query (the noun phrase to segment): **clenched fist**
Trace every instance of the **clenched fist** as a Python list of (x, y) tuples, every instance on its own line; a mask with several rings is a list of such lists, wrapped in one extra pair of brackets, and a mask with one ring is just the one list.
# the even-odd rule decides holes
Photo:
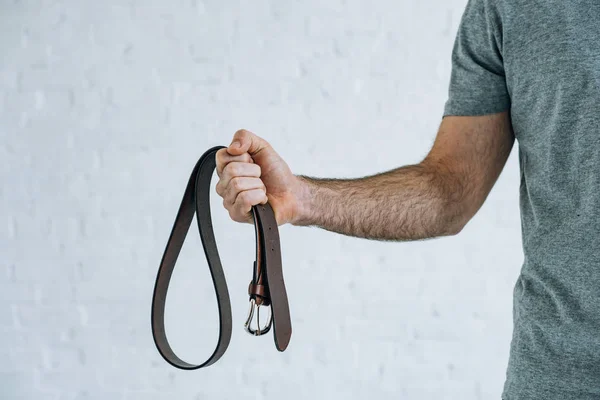
[(246, 130), (239, 130), (235, 134), (231, 143), (228, 148), (219, 150), (216, 154), (217, 173), (219, 178), (216, 188), (217, 193), (223, 198), (223, 205), (228, 211), (232, 220), (239, 222), (252, 222), (251, 207), (268, 201), (272, 207), (279, 225), (293, 221), (298, 211), (298, 198), (297, 194), (300, 183), (298, 178), (293, 174), (286, 163), (264, 139)]

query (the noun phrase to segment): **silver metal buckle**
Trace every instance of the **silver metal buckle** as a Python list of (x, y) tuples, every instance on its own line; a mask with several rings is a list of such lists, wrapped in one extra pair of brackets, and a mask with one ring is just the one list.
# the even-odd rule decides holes
[[(250, 299), (250, 308), (248, 314), (247, 319), (244, 325), (245, 331), (254, 336), (260, 336), (265, 334), (270, 331), (273, 319), (272, 311), (271, 310), (271, 306), (268, 306), (269, 312), (268, 322), (265, 327), (261, 328), (260, 325), (260, 305), (257, 305), (254, 299)], [(251, 328), (251, 324), (253, 319), (255, 308), (256, 310), (256, 329)]]

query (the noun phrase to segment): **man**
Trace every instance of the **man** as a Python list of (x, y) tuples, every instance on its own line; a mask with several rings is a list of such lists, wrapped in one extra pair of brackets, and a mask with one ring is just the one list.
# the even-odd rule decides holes
[(514, 291), (514, 329), (503, 400), (539, 400), (600, 399), (600, 129), (600, 0), (470, 0), (462, 18), (453, 50), (449, 95), (439, 132), (430, 153), (421, 163), (358, 179), (347, 180), (317, 179), (294, 175), (268, 142), (245, 130), (237, 131), (230, 146), (217, 154), (218, 190), (233, 221), (250, 222), (250, 206), (270, 201), (280, 224), (311, 225), (348, 235), (380, 240), (411, 240), (457, 234), (481, 207), (506, 162), (516, 137), (519, 143), (521, 209), (524, 263)]

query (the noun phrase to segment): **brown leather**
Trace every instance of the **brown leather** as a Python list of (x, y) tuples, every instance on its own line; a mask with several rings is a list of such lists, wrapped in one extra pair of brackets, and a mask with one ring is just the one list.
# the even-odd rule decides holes
[(254, 297), (257, 305), (261, 305), (268, 306), (270, 303), (270, 298), (268, 289), (268, 285), (257, 284), (251, 281), (249, 285), (248, 292), (251, 298)]
[(261, 305), (268, 306), (270, 303), (270, 297), (268, 285), (263, 267), (263, 255), (264, 253), (261, 247), (261, 232), (259, 228), (260, 225), (257, 220), (257, 214), (253, 213), (253, 219), (255, 228), (256, 242), (256, 259), (254, 266), (253, 278), (249, 285), (248, 292), (251, 299), (255, 299), (257, 305)]
[[(191, 174), (158, 271), (153, 295), (151, 319), (153, 337), (158, 351), (168, 363), (180, 369), (193, 370), (211, 365), (222, 357), (230, 342), (232, 330), (232, 318), (229, 294), (212, 227), (210, 208), (210, 184), (216, 164), (215, 155), (222, 145), (210, 149), (202, 155)], [(164, 315), (168, 286), (178, 257), (193, 219), (195, 213), (204, 250), (213, 281), (219, 313), (219, 336), (216, 348), (208, 359), (200, 364), (190, 364), (179, 358), (172, 349), (166, 336)], [(272, 207), (268, 204), (252, 207), (256, 241), (256, 259), (253, 270), (253, 278), (248, 290), (249, 294), (259, 304), (272, 306), (274, 338), (276, 348), (280, 351), (285, 351), (291, 338), (291, 321), (287, 296), (283, 276), (278, 228)]]

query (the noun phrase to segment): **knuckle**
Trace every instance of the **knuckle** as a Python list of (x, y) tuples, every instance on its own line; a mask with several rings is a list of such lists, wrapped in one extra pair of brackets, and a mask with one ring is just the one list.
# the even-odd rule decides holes
[(249, 137), (251, 134), (248, 130), (244, 129), (238, 129), (234, 135), (234, 138), (238, 139), (242, 139), (242, 140)]
[(225, 167), (227, 163), (231, 160), (231, 156), (227, 152), (227, 148), (218, 150), (215, 156), (217, 168), (221, 168)]
[(228, 205), (228, 206), (233, 207), (236, 201), (237, 197), (237, 193), (229, 189), (224, 197)]
[(241, 160), (244, 162), (249, 163), (253, 163), (253, 161), (249, 153), (245, 153), (241, 156)]
[(238, 218), (237, 213), (236, 213), (232, 210), (228, 210), (228, 211), (230, 218), (231, 219), (236, 222), (239, 222)]
[(234, 177), (238, 176), (242, 176), (244, 175), (245, 165), (242, 163), (236, 162), (238, 163), (234, 163), (232, 167), (232, 173)]
[(243, 183), (241, 178), (239, 177), (235, 177), (231, 179), (230, 184), (231, 188), (235, 191), (240, 191)]
[(220, 149), (216, 152), (215, 157), (217, 166), (218, 166), (223, 163), (225, 157), (226, 149)]
[(244, 205), (248, 202), (249, 195), (247, 191), (243, 191), (245, 192), (240, 192), (238, 195), (238, 200), (239, 204)]
[(246, 209), (250, 208), (253, 204), (253, 199), (252, 192), (248, 191), (244, 192), (242, 192), (243, 195), (241, 203), (244, 208), (245, 209)]
[(243, 174), (244, 166), (244, 164), (237, 162), (230, 164), (232, 165), (231, 169), (233, 176), (239, 176)]
[(228, 172), (229, 174), (230, 164), (228, 164), (226, 165), (222, 168), (222, 173), (221, 171), (222, 176), (227, 176)]
[(223, 175), (226, 176), (233, 176), (235, 173), (235, 164), (233, 163), (228, 163), (223, 169)]

